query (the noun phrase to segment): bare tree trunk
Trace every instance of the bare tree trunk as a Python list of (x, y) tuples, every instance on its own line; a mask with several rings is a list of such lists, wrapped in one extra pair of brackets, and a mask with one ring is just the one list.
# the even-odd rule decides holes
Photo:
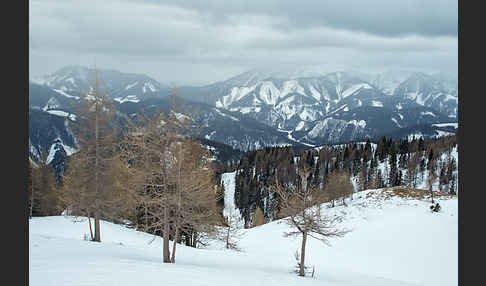
[(175, 263), (175, 259), (176, 247), (179, 236), (179, 229), (176, 225), (175, 237), (174, 235), (173, 246), (171, 259), (171, 263)]
[(301, 252), (300, 263), (299, 276), (305, 276), (305, 251), (307, 235), (307, 232), (303, 232), (302, 235), (303, 235), (302, 240)]
[(148, 229), (148, 219), (147, 210), (147, 206), (146, 204), (144, 209), (145, 213), (145, 223), (144, 230)]
[(94, 241), (99, 242), (101, 242), (100, 233), (100, 220), (98, 212), (95, 212), (95, 228)]
[(89, 213), (88, 215), (88, 219), (90, 232), (90, 238), (92, 242), (94, 239), (93, 235), (91, 222)]
[(168, 263), (172, 262), (170, 260), (169, 241), (169, 229), (168, 216), (168, 212), (167, 208), (164, 208), (164, 219), (163, 238), (163, 261), (164, 263)]
[(177, 209), (175, 213), (176, 215), (176, 221), (174, 225), (175, 230), (175, 234), (174, 236), (172, 254), (171, 259), (171, 263), (175, 263), (176, 246), (179, 238), (179, 234), (180, 230), (178, 220), (179, 211), (181, 210), (181, 205), (182, 181), (181, 183), (182, 176), (181, 171), (182, 167), (182, 163), (184, 159), (184, 154), (182, 151), (182, 147), (180, 147), (179, 152), (180, 159), (178, 161), (178, 184), (177, 188), (178, 192)]
[[(99, 170), (99, 127), (98, 122), (99, 111), (98, 84), (98, 78), (96, 74), (96, 93), (95, 98), (96, 102), (95, 104), (96, 108), (95, 129), (95, 145), (96, 143), (95, 150), (95, 181), (96, 195), (100, 194), (99, 193), (99, 180), (98, 176)], [(94, 241), (101, 242), (100, 235), (100, 220), (98, 212), (99, 211), (95, 211), (95, 218), (94, 216), (95, 224), (95, 234)]]
[(228, 249), (230, 248), (229, 245), (230, 227), (229, 225), (227, 229), (226, 240), (226, 248)]
[(185, 240), (186, 246), (192, 246), (192, 232), (193, 231), (189, 232), (185, 235)]
[(193, 233), (192, 240), (192, 247), (197, 248), (198, 237), (198, 233), (196, 231)]

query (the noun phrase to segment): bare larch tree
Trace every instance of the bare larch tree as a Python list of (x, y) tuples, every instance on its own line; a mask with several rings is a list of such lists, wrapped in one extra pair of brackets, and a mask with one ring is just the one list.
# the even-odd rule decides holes
[[(79, 151), (68, 159), (66, 163), (66, 171), (62, 177), (63, 187), (63, 200), (70, 210), (70, 214), (77, 216), (87, 216), (89, 224), (92, 241), (101, 242), (100, 220), (116, 218), (119, 211), (123, 210), (126, 203), (130, 202), (124, 194), (129, 189), (118, 180), (124, 180), (127, 176), (128, 169), (123, 163), (117, 150), (119, 133), (114, 118), (116, 110), (107, 94), (101, 94), (99, 90), (99, 81), (97, 75), (94, 89), (87, 94), (81, 101), (74, 131), (79, 142)], [(94, 235), (91, 226), (91, 217), (94, 217)]]
[(299, 169), (298, 174), (301, 180), (300, 184), (296, 184), (297, 188), (286, 187), (277, 182), (272, 186), (272, 190), (279, 195), (280, 210), (280, 214), (285, 217), (285, 220), (294, 230), (284, 233), (285, 237), (302, 235), (302, 239), (299, 268), (298, 272), (299, 276), (305, 276), (305, 252), (307, 237), (309, 236), (319, 240), (324, 243), (329, 245), (328, 238), (341, 237), (346, 234), (348, 230), (340, 229), (335, 225), (342, 219), (338, 216), (330, 216), (323, 214), (322, 209), (318, 206), (322, 200), (322, 193), (317, 186), (307, 185), (307, 179), (310, 173), (310, 168), (304, 166)]
[(345, 204), (345, 198), (351, 195), (354, 191), (354, 187), (350, 179), (350, 175), (346, 170), (341, 170), (335, 169), (328, 175), (326, 185), (325, 183), (325, 188), (333, 207), (334, 205), (334, 200), (341, 198), (343, 206)]
[[(162, 232), (163, 242), (163, 261), (167, 263), (175, 263), (176, 246), (180, 239), (182, 233), (190, 233), (194, 231), (213, 231), (218, 219), (219, 212), (217, 207), (218, 193), (215, 187), (214, 172), (211, 166), (210, 154), (200, 143), (191, 139), (187, 132), (187, 125), (192, 122), (190, 116), (180, 113), (173, 105), (167, 117), (162, 112), (149, 117), (138, 115), (136, 121), (132, 124), (132, 128), (124, 140), (124, 155), (127, 159), (133, 172), (131, 185), (135, 186), (137, 197), (141, 211), (141, 215), (145, 231)], [(172, 256), (169, 247), (171, 234), (173, 239)]]

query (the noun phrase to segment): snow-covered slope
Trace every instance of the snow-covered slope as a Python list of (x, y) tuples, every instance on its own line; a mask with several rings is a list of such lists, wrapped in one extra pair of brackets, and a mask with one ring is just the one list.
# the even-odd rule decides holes
[(106, 222), (101, 223), (101, 243), (88, 242), (82, 239), (89, 230), (87, 221), (75, 223), (68, 217), (52, 217), (34, 218), (29, 221), (29, 275), (30, 285), (223, 285), (331, 285), (335, 286), (356, 285), (410, 285), (445, 286), (458, 284), (457, 259), (458, 212), (457, 199), (441, 199), (442, 211), (438, 213), (429, 212), (427, 201), (394, 197), (386, 199), (374, 189), (356, 194), (347, 207), (339, 206), (331, 209), (324, 207), (325, 211), (345, 215), (341, 226), (354, 229), (343, 238), (331, 240), (331, 248), (313, 239), (308, 240), (306, 255), (306, 264), (315, 267), (315, 277), (300, 278), (291, 272), (295, 264), (293, 254), (300, 245), (300, 238), (283, 238), (282, 233), (288, 230), (288, 226), (279, 220), (247, 230), (239, 244), (243, 252), (220, 250), (216, 243), (207, 249), (196, 249), (180, 245), (177, 252), (176, 264), (162, 264), (162, 242), (160, 237), (155, 238), (151, 235)]
[(235, 216), (235, 221), (241, 222), (241, 225), (238, 225), (238, 227), (243, 227), (244, 225), (240, 211), (236, 208), (235, 203), (235, 181), (236, 171), (229, 173), (223, 173), (221, 176), (221, 180), (223, 184), (224, 188), (224, 203), (223, 216), (227, 217), (230, 215)]

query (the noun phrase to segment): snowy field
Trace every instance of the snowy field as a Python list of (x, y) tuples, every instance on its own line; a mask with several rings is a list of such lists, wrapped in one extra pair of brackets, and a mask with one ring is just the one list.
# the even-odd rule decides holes
[(82, 237), (89, 232), (88, 221), (73, 223), (72, 218), (59, 216), (30, 219), (29, 228), (29, 275), (30, 285), (181, 285), (267, 285), (328, 285), (332, 286), (371, 285), (375, 286), (416, 285), (439, 286), (458, 285), (458, 209), (457, 198), (440, 200), (442, 207), (440, 214), (428, 211), (429, 201), (394, 197), (387, 199), (373, 194), (371, 189), (354, 195), (354, 200), (348, 202), (348, 206), (337, 206), (331, 209), (324, 207), (329, 213), (338, 213), (344, 216), (342, 226), (353, 230), (344, 237), (331, 240), (331, 247), (311, 238), (307, 242), (306, 265), (315, 266), (315, 277), (299, 277), (291, 272), (295, 264), (294, 253), (300, 246), (300, 238), (283, 238), (281, 234), (289, 228), (279, 220), (247, 230), (239, 245), (243, 252), (224, 250), (221, 243), (214, 243), (206, 249), (196, 249), (179, 245), (175, 264), (162, 264), (162, 240), (151, 235), (106, 222), (101, 223), (101, 243), (85, 241)]

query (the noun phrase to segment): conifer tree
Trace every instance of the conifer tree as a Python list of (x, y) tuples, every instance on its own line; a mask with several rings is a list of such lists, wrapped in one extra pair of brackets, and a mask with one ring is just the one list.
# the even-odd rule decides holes
[[(455, 159), (452, 157), (450, 157), (449, 161), (448, 161), (446, 174), (448, 182), (449, 182), (449, 193), (452, 193), (451, 190), (454, 190), (453, 192), (455, 193), (455, 177), (454, 172), (455, 172), (457, 168), (456, 166)], [(454, 184), (454, 186), (450, 186), (453, 184)]]
[(31, 168), (31, 174), (30, 185), (31, 197), (30, 216), (47, 216), (60, 215), (62, 206), (60, 199), (61, 194), (59, 186), (52, 166), (47, 163), (47, 157), (45, 153), (43, 153), (39, 162), (37, 168)]
[(388, 185), (394, 187), (392, 186), (397, 186), (398, 182), (398, 173), (396, 153), (392, 153), (390, 156), (390, 160), (389, 162), (390, 168), (388, 180)]
[(447, 190), (448, 190), (448, 186), (449, 182), (446, 172), (447, 165), (446, 162), (442, 162), (440, 163), (439, 180), (439, 191), (442, 192), (444, 188)]
[(451, 180), (449, 181), (451, 182), (449, 188), (449, 194), (454, 195), (456, 195), (456, 177), (457, 176), (453, 175)]
[(419, 166), (420, 178), (420, 182), (422, 182), (424, 181), (424, 177), (426, 168), (426, 163), (425, 158), (422, 154), (422, 152), (419, 152), (420, 156), (419, 154), (420, 163)]
[(360, 172), (358, 178), (358, 191), (362, 191), (368, 188), (368, 172), (366, 167), (363, 167)]
[(421, 136), (418, 140), (418, 151), (425, 151), (425, 145), (424, 141), (422, 137)]
[(412, 188), (416, 188), (417, 186), (417, 168), (419, 164), (419, 152), (414, 152), (407, 164), (406, 175), (406, 185)]
[(397, 174), (397, 178), (395, 184), (397, 185), (395, 186), (399, 186), (402, 185), (403, 179), (403, 175), (402, 170), (399, 170)]
[(376, 188), (383, 188), (385, 186), (384, 183), (383, 177), (382, 173), (380, 169), (378, 169), (376, 174), (375, 181), (376, 183), (375, 184)]
[(373, 158), (371, 162), (370, 160), (370, 166), (367, 172), (367, 180), (366, 178), (367, 185), (366, 189), (373, 189), (377, 188), (376, 181), (376, 168), (373, 163)]
[(431, 197), (431, 202), (434, 203), (433, 194), (433, 185), (437, 177), (436, 170), (436, 160), (433, 159), (433, 151), (431, 151), (429, 156), (429, 160), (427, 164), (427, 169), (428, 173), (427, 180), (427, 185), (429, 189)]

